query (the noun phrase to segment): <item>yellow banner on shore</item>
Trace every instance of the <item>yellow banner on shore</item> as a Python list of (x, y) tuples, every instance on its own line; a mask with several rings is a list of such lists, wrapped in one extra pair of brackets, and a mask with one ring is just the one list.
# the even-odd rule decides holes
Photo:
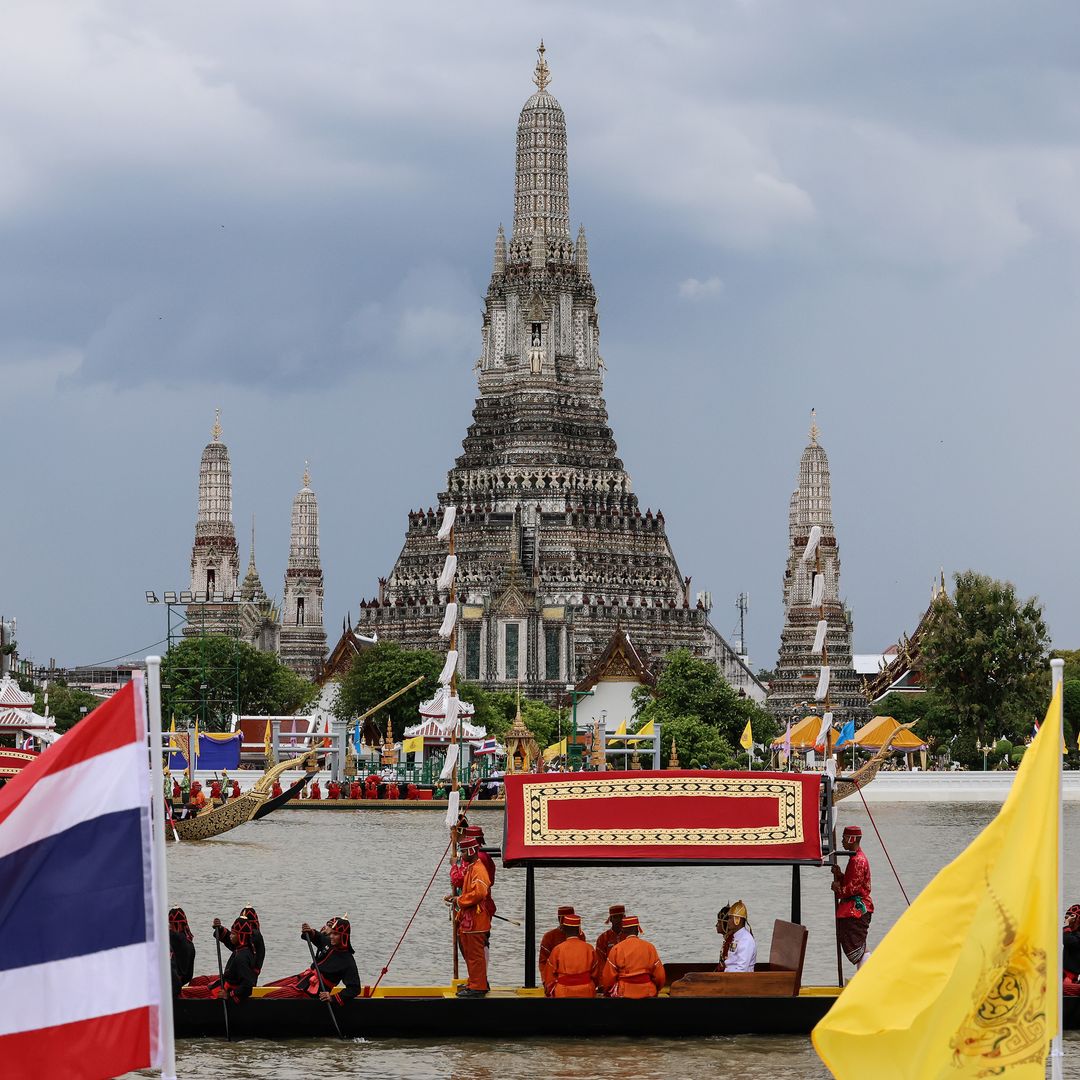
[(753, 741), (751, 725), (749, 719), (740, 738), (740, 744), (743, 749), (749, 752), (753, 746)]
[(401, 747), (403, 754), (423, 752), (424, 746), (424, 737), (420, 735), (403, 740)]
[(1023, 758), (1011, 790), (999, 814), (954, 861), (940, 871), (896, 923), (812, 1033), (814, 1048), (837, 1080), (933, 1080), (1004, 1076), (1012, 1080), (1044, 1080), (1047, 1052), (1058, 1025), (1057, 951), (1062, 947), (1058, 919), (1058, 827), (1062, 694), (1057, 688), (1042, 726)]

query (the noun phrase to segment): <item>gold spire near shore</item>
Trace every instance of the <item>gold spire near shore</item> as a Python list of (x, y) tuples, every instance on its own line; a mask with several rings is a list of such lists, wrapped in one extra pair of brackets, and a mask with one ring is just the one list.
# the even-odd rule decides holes
[(818, 445), (818, 439), (820, 434), (820, 430), (816, 422), (816, 408), (811, 408), (811, 425), (809, 433), (809, 437), (812, 445)]
[(222, 428), (220, 422), (220, 408), (215, 408), (215, 420), (212, 429), (212, 442), (219, 442), (222, 434)]
[(542, 38), (540, 44), (537, 49), (538, 57), (533, 80), (540, 92), (544, 92), (551, 81), (550, 71), (544, 58), (546, 50)]

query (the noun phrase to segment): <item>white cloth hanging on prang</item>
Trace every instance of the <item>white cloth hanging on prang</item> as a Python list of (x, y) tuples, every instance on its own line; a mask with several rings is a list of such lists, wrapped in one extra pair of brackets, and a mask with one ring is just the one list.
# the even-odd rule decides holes
[(443, 639), (449, 639), (456, 624), (458, 611), (458, 606), (456, 602), (452, 602), (447, 605), (443, 621), (439, 631), (439, 637)]
[(815, 573), (813, 578), (812, 595), (811, 603), (815, 606), (819, 606), (823, 603), (824, 593), (824, 573)]
[(439, 683), (445, 686), (449, 684), (453, 675), (456, 670), (458, 661), (458, 650), (450, 650), (447, 654), (446, 661), (438, 679)]
[(820, 745), (825, 747), (827, 735), (833, 725), (833, 715), (831, 711), (825, 713), (822, 719), (817, 736), (815, 739), (815, 747)]
[[(456, 823), (459, 815), (459, 811), (460, 791), (450, 791), (445, 821), (446, 826), (450, 828)], [(453, 765), (449, 752), (446, 759), (449, 766), (449, 772), (445, 767), (440, 779), (449, 779), (453, 769)], [(456, 744), (450, 748), (455, 752), (455, 760), (457, 747)]]
[(830, 666), (822, 666), (820, 670), (819, 680), (817, 686), (814, 699), (819, 701), (824, 700), (827, 694), (830, 680)]
[(449, 554), (446, 557), (437, 585), (438, 591), (444, 591), (450, 588), (455, 576), (458, 558), (456, 554)]
[(802, 556), (804, 562), (809, 561), (815, 553), (821, 538), (822, 530), (820, 525), (813, 525), (810, 531), (806, 547)]
[(812, 655), (821, 655), (824, 646), (827, 629), (827, 620), (821, 619), (817, 624), (815, 636), (811, 651)]
[(438, 532), (437, 537), (440, 541), (444, 541), (448, 539), (456, 519), (456, 506), (450, 505), (445, 508), (443, 519)]

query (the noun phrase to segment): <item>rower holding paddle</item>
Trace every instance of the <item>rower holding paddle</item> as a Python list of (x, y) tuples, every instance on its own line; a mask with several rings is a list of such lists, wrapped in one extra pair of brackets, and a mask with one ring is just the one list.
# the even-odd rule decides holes
[(183, 986), (190, 982), (193, 977), (196, 951), (193, 942), (193, 935), (183, 908), (175, 907), (169, 911), (169, 928), (170, 956), (173, 996), (178, 997)]
[[(356, 998), (362, 989), (351, 943), (351, 924), (346, 918), (334, 917), (326, 923), (325, 945), (323, 941), (324, 935), (305, 922), (302, 927), (301, 936), (310, 943), (320, 941), (320, 952), (314, 953), (312, 965), (299, 974), (273, 984), (273, 989), (265, 996), (277, 999), (290, 998), (307, 998), (340, 1003)], [(337, 994), (330, 993), (340, 983), (342, 988)]]
[(258, 983), (252, 940), (254, 928), (248, 919), (237, 918), (229, 931), (229, 942), (232, 952), (221, 976), (212, 978), (203, 977), (184, 987), (179, 994), (182, 999), (223, 998), (237, 1004), (251, 996), (252, 988)]
[[(252, 926), (251, 948), (254, 956), (256, 976), (260, 974), (264, 965), (265, 955), (265, 945), (261, 930), (258, 914), (253, 907), (247, 906), (242, 909), (238, 918), (242, 920), (248, 920)], [(222, 926), (220, 919), (215, 919), (213, 923), (214, 935), (226, 948), (232, 950), (231, 933)]]

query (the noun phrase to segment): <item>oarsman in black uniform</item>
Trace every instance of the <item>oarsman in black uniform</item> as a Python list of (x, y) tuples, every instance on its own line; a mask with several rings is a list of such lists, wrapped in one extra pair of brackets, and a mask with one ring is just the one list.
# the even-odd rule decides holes
[[(238, 918), (250, 922), (253, 928), (251, 946), (254, 957), (256, 976), (260, 975), (264, 965), (265, 955), (265, 945), (260, 927), (259, 918), (254, 908), (249, 906), (242, 909)], [(233, 947), (230, 940), (231, 933), (222, 926), (220, 919), (214, 918), (213, 925), (215, 938), (231, 950)]]
[[(299, 974), (277, 984), (267, 997), (282, 998), (307, 998), (340, 1003), (353, 999), (360, 993), (361, 985), (351, 942), (351, 925), (347, 919), (335, 917), (326, 924), (325, 945), (317, 954), (313, 965)], [(323, 934), (304, 923), (302, 929), (302, 936), (305, 940), (322, 942)], [(343, 987), (337, 996), (329, 993), (340, 983)]]
[(183, 908), (172, 908), (169, 913), (170, 961), (171, 965), (173, 996), (178, 997), (183, 986), (191, 981), (194, 974), (195, 948), (193, 942), (193, 935)]
[(185, 999), (218, 998), (223, 996), (233, 1003), (239, 1003), (250, 997), (252, 989), (258, 982), (252, 940), (254, 929), (249, 920), (237, 919), (231, 927), (229, 943), (233, 951), (224, 969), (224, 985), (220, 978), (212, 978), (209, 982), (183, 987), (180, 996)]

